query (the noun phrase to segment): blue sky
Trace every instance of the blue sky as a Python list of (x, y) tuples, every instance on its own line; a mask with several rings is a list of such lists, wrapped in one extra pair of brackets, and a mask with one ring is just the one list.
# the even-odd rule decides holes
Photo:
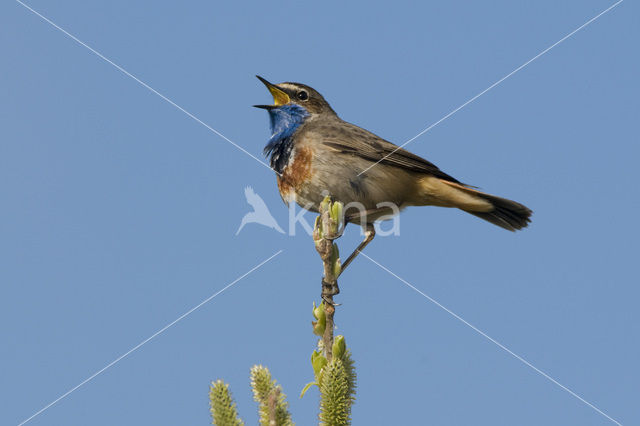
[[(252, 223), (234, 235), (248, 207), (243, 188), (253, 186), (283, 228), (289, 216), (268, 169), (15, 2), (0, 4), (0, 45), (2, 49), (0, 175), (0, 306), (0, 424), (18, 424), (279, 250), (284, 252), (30, 421), (32, 425), (209, 424), (207, 385), (219, 377), (230, 383), (244, 421), (255, 425), (256, 411), (248, 386), (249, 368), (258, 362), (268, 366), (289, 396), (294, 421), (312, 425), (317, 412), (317, 393), (296, 397), (312, 376), (309, 357), (316, 342), (310, 328), (312, 300), (318, 301), (321, 266), (309, 237), (303, 231), (292, 237)], [(627, 0), (407, 146), (461, 180), (524, 203), (534, 210), (532, 227), (515, 235), (453, 210), (415, 207), (402, 212), (400, 236), (375, 239), (365, 253), (621, 423), (639, 424), (640, 360), (637, 266), (640, 204), (637, 132), (639, 102), (637, 41), (640, 36), (638, 5)], [(424, 2), (390, 3), (214, 2), (153, 3), (33, 0), (29, 5), (259, 158), (269, 135), (267, 114), (250, 106), (270, 100), (256, 73), (274, 81), (301, 81), (322, 92), (340, 116), (397, 143), (403, 143), (614, 3), (603, 1), (565, 2)], [(356, 360), (359, 386), (353, 424), (604, 425), (613, 423), (366, 259), (359, 257), (341, 279), (337, 324)], [(345, 254), (360, 240), (354, 227), (338, 242)]]

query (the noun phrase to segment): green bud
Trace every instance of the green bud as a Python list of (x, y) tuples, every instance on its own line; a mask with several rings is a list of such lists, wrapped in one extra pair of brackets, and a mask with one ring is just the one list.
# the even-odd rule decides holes
[(338, 260), (339, 256), (339, 249), (337, 245), (338, 244), (333, 243), (331, 249), (331, 254), (329, 260), (331, 263), (335, 263)]
[(337, 359), (342, 359), (346, 351), (346, 342), (344, 336), (340, 335), (339, 335), (334, 338), (333, 348), (332, 346), (333, 357)]
[(330, 215), (332, 220), (335, 222), (337, 228), (339, 228), (343, 218), (343, 204), (339, 202), (335, 202), (331, 207)]
[(338, 258), (338, 260), (333, 264), (333, 274), (336, 278), (337, 277), (341, 274), (341, 263)]
[(330, 196), (326, 196), (323, 200), (320, 205), (320, 212), (326, 211), (330, 208), (331, 202), (331, 198)]
[(323, 301), (316, 308), (315, 302), (313, 302), (313, 308), (312, 313), (314, 317), (315, 318), (319, 320), (320, 319), (325, 317), (324, 305), (324, 301)]
[(339, 250), (337, 244), (334, 243), (332, 247), (332, 251), (330, 261), (333, 269), (333, 273), (334, 277), (338, 277), (340, 275), (341, 271), (341, 265), (339, 255)]
[(318, 351), (313, 351), (311, 357), (311, 361), (314, 372), (315, 377), (317, 378), (321, 372), (323, 368), (327, 365), (328, 362), (326, 358)]
[(326, 319), (325, 317), (321, 317), (318, 321), (312, 322), (313, 329), (313, 333), (319, 336), (323, 336), (326, 326)]
[(321, 336), (323, 335), (326, 327), (326, 317), (324, 309), (324, 301), (318, 306), (316, 307), (314, 301), (312, 313), (317, 320), (318, 321), (312, 321), (313, 331), (315, 335)]

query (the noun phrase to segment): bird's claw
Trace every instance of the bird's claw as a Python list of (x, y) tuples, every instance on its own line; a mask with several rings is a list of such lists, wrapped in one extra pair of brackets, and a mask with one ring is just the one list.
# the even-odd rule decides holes
[(327, 240), (332, 242), (337, 239), (343, 236), (345, 230), (345, 226), (342, 227), (342, 228), (337, 231), (335, 235), (329, 236), (323, 236), (323, 238)]
[(329, 299), (327, 295), (321, 295), (322, 300), (329, 305), (335, 307), (340, 306), (343, 304), (333, 302), (333, 301)]
[(335, 295), (339, 294), (340, 291), (337, 283), (334, 284), (326, 282), (323, 277), (321, 281), (322, 285), (322, 291), (321, 298), (328, 304), (334, 306), (341, 306), (333, 301), (328, 297), (332, 297)]

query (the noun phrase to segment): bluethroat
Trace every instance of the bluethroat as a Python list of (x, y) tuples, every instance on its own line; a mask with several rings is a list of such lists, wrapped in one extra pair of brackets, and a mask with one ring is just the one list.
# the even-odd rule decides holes
[[(433, 206), (457, 208), (510, 231), (520, 230), (528, 225), (532, 211), (520, 203), (479, 191), (440, 170), (436, 165), (364, 129), (342, 120), (319, 92), (304, 84), (289, 82), (274, 84), (257, 75), (273, 95), (274, 105), (255, 105), (268, 111), (272, 134), (264, 151), (277, 175), (277, 182), (280, 194), (285, 203), (295, 202), (306, 209), (317, 212), (320, 204), (326, 195), (345, 204), (345, 222), (360, 223), (364, 228), (365, 239), (341, 266), (343, 271), (356, 256), (375, 236), (373, 222), (387, 218), (391, 214), (408, 206)], [(359, 207), (352, 212), (348, 209), (351, 205)], [(398, 206), (395, 210), (389, 206)]]

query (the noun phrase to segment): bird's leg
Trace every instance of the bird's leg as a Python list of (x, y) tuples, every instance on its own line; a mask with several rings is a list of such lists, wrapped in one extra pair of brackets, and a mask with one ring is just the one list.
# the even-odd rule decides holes
[(375, 236), (375, 229), (373, 224), (367, 223), (365, 226), (365, 237), (363, 241), (359, 245), (349, 256), (341, 266), (341, 270), (340, 275), (347, 267), (364, 248), (372, 241)]

